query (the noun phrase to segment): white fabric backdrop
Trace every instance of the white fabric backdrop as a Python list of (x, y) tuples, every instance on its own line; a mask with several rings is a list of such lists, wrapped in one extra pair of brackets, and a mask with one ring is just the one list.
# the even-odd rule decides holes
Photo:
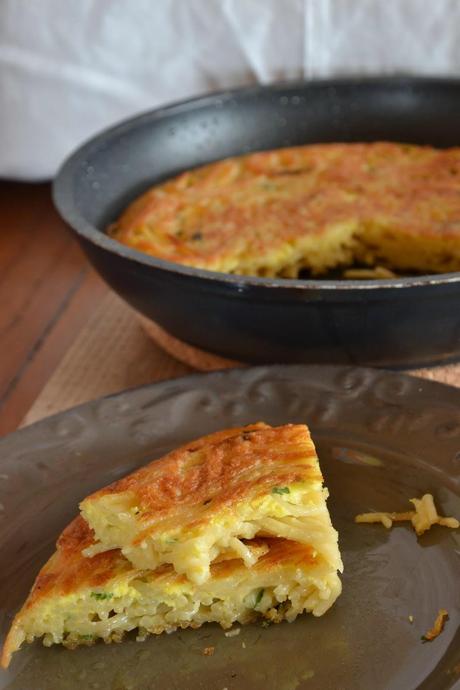
[(282, 79), (354, 74), (407, 73), (460, 76), (460, 0), (77, 0), (1, 0), (0, 11), (0, 176), (27, 179), (40, 179), (52, 176), (62, 159), (83, 140), (109, 124), (148, 108), (211, 90)]

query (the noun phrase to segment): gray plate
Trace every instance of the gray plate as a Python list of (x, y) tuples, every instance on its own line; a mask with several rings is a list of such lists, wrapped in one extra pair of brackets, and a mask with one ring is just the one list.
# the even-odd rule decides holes
[[(301, 616), (296, 622), (263, 629), (260, 625), (243, 626), (239, 635), (228, 639), (217, 625), (153, 638), (142, 644), (129, 637), (123, 644), (80, 649), (72, 652), (56, 647), (47, 650), (37, 643), (16, 655), (8, 673), (0, 673), (0, 688), (27, 690), (59, 690), (90, 688), (121, 690), (253, 688), (262, 690), (396, 690), (460, 688), (460, 534), (438, 526), (418, 540), (412, 530), (402, 524), (389, 531), (378, 525), (354, 525), (354, 514), (372, 509), (407, 510), (407, 499), (431, 491), (444, 514), (460, 515), (460, 390), (394, 373), (345, 367), (276, 366), (199, 375), (149, 386), (92, 402), (33, 425), (0, 441), (0, 592), (2, 633), (25, 596), (40, 566), (51, 552), (57, 535), (76, 512), (77, 502), (86, 494), (185, 441), (220, 428), (263, 420), (273, 424), (304, 421), (310, 424), (331, 496), (328, 504), (338, 531), (345, 567), (343, 595), (324, 617)], [(434, 642), (422, 644), (421, 637), (431, 626), (440, 607), (448, 609), (450, 617), (443, 633)], [(214, 644), (215, 656), (203, 656), (202, 649)]]

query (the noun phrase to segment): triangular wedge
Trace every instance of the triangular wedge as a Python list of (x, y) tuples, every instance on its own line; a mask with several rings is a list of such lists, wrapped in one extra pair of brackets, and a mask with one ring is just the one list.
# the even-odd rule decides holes
[(23, 608), (16, 616), (5, 643), (1, 660), (3, 667), (7, 667), (13, 654), (23, 643), (42, 637), (46, 647), (59, 642), (70, 648), (92, 644), (100, 637), (106, 642), (119, 641), (125, 632), (138, 629), (138, 640), (149, 634), (189, 627), (198, 627), (207, 621), (216, 621), (226, 629), (234, 622), (246, 623), (258, 616), (277, 622), (283, 619), (291, 621), (304, 610), (320, 616), (329, 608), (340, 593), (341, 585), (336, 570), (311, 546), (281, 539), (258, 539), (249, 544), (250, 551), (260, 556), (252, 568), (247, 568), (241, 559), (222, 560), (213, 564), (207, 581), (200, 585), (192, 583), (183, 575), (177, 574), (170, 565), (162, 565), (154, 572), (134, 568), (119, 550), (111, 550), (86, 559), (81, 552), (92, 544), (92, 533), (80, 515), (60, 536), (56, 552), (42, 569)]
[(260, 423), (250, 426), (218, 432), (189, 443), (85, 499), (80, 506), (82, 515), (94, 531), (97, 544), (87, 551), (86, 555), (113, 548), (120, 548), (127, 559), (137, 568), (154, 569), (165, 563), (171, 563), (176, 571), (198, 584), (204, 583), (209, 576), (210, 564), (223, 553), (230, 551), (249, 567), (255, 563), (256, 557), (241, 540), (258, 536), (281, 537), (309, 545), (335, 570), (341, 569), (336, 533), (332, 526), (326, 505), (327, 491), (323, 486), (318, 460), (308, 428), (301, 424), (291, 424), (275, 428)]

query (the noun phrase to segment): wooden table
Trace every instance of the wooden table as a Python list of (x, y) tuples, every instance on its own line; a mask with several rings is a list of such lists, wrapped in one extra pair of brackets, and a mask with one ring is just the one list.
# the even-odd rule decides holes
[(51, 199), (50, 185), (0, 182), (0, 424), (0, 434), (8, 433), (17, 427), (77, 334), (108, 290), (92, 269), (54, 209)]

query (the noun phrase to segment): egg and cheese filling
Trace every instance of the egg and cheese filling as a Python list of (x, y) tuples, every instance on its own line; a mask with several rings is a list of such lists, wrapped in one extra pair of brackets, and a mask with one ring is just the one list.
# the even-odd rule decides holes
[[(337, 543), (338, 535), (332, 526), (326, 504), (327, 491), (319, 480), (311, 482), (300, 482), (286, 486), (272, 486), (270, 493), (247, 502), (241, 502), (212, 515), (210, 520), (196, 520), (196, 525), (181, 524), (168, 529), (167, 520), (148, 527), (140, 519), (140, 508), (132, 503), (133, 498), (126, 494), (119, 496), (107, 495), (101, 498), (97, 505), (89, 504), (83, 515), (94, 531), (99, 542), (85, 550), (85, 555), (90, 556), (99, 551), (120, 547), (125, 557), (137, 568), (154, 569), (163, 563), (171, 563), (177, 573), (184, 574), (193, 582), (201, 585), (209, 576), (211, 563), (223, 553), (233, 553), (233, 557), (240, 558), (247, 567), (252, 567), (258, 558), (241, 540), (250, 540), (257, 536), (280, 537), (312, 546), (323, 559), (335, 569), (342, 568)], [(201, 507), (204, 519), (212, 500)]]
[[(198, 627), (207, 622), (216, 622), (226, 629), (236, 622), (243, 624), (261, 617), (273, 622), (292, 621), (303, 612), (310, 612), (317, 616), (324, 614), (342, 591), (336, 569), (310, 546), (281, 539), (266, 539), (248, 543), (248, 549), (261, 554), (256, 564), (249, 570), (240, 559), (224, 559), (212, 565), (210, 576), (204, 584), (199, 585), (174, 572), (171, 566), (163, 565), (154, 572), (139, 570), (129, 565), (119, 551), (96, 555), (93, 559), (95, 576), (85, 563), (89, 578), (69, 591), (64, 591), (58, 573), (59, 563), (55, 564), (47, 575), (48, 579), (56, 577), (54, 588), (45, 596), (24, 607), (25, 612), (15, 620), (8, 638), (3, 663), (9, 663), (9, 656), (24, 643), (41, 637), (46, 646), (61, 643), (68, 647), (93, 644), (100, 637), (106, 642), (119, 641), (125, 632), (137, 630), (138, 639), (165, 631), (170, 632), (178, 628)], [(110, 565), (111, 576), (102, 584), (96, 585), (101, 559), (105, 559), (102, 571)], [(74, 566), (77, 571), (81, 565), (77, 561)]]

